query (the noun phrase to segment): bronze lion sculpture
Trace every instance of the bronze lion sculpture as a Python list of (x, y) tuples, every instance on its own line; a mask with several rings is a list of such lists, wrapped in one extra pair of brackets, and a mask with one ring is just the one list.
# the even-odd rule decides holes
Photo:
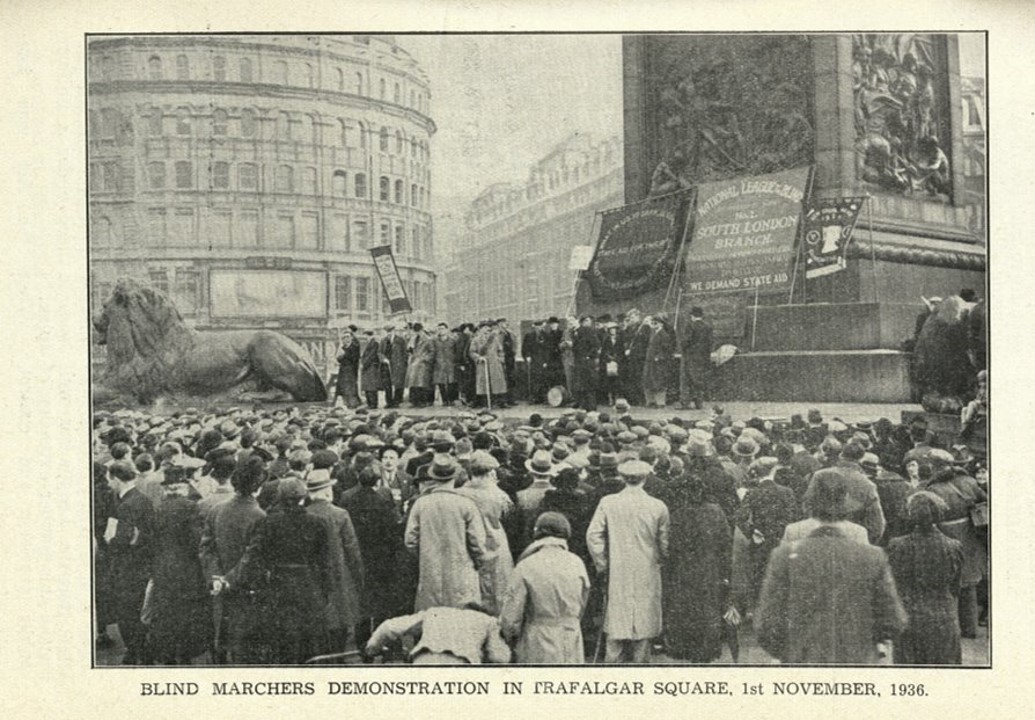
[(915, 396), (927, 412), (957, 413), (974, 394), (977, 372), (984, 367), (985, 347), (984, 329), (985, 307), (983, 302), (975, 305), (966, 302), (958, 296), (949, 296), (933, 307), (917, 335), (912, 356), (911, 377)]
[(97, 342), (107, 346), (107, 363), (101, 388), (95, 389), (95, 397), (122, 394), (146, 404), (166, 396), (193, 396), (208, 397), (226, 394), (269, 393), (269, 399), (288, 396), (295, 401), (324, 401), (328, 391), (307, 351), (291, 339), (277, 332), (260, 330), (198, 332), (188, 327), (172, 302), (161, 292), (130, 279), (120, 279), (93, 324), (98, 335)]

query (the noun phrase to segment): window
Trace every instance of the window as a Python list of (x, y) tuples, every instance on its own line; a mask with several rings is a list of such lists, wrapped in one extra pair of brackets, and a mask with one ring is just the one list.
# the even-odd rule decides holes
[(238, 189), (244, 191), (258, 191), (258, 173), (256, 164), (244, 163), (239, 168)]
[(363, 77), (362, 73), (357, 72), (355, 76), (355, 91), (357, 95), (363, 95)]
[(163, 114), (161, 109), (155, 108), (149, 114), (147, 120), (148, 134), (153, 137), (160, 137), (163, 133)]
[(186, 246), (193, 245), (195, 240), (194, 225), (194, 221), (195, 213), (193, 208), (177, 208), (172, 215), (169, 231), (169, 244), (175, 246)]
[(190, 76), (189, 61), (186, 55), (181, 54), (176, 57), (176, 76), (177, 80), (189, 80)]
[(175, 166), (176, 189), (189, 189), (193, 187), (193, 174), (192, 163), (189, 161), (176, 161)]
[(256, 115), (254, 111), (250, 109), (243, 109), (241, 116), (241, 135), (245, 137), (253, 137), (256, 133)]
[(118, 118), (117, 111), (111, 108), (105, 108), (100, 112), (101, 122), (101, 138), (114, 138), (115, 136)]
[[(433, 241), (430, 233), (425, 233), (424, 238), (424, 252), (425, 260), (429, 262), (434, 261)], [(560, 267), (567, 267), (563, 260), (557, 265)]]
[(213, 113), (213, 135), (218, 136), (225, 136), (228, 131), (228, 119), (227, 112), (222, 109), (216, 109)]
[(346, 252), (350, 252), (351, 248), (348, 217), (344, 214), (336, 214), (334, 219), (335, 223), (333, 232), (328, 233), (330, 249), (338, 250)]
[(391, 230), (388, 222), (382, 222), (380, 225), (380, 245), (385, 246), (391, 246)]
[(301, 140), (307, 143), (318, 144), (318, 139), (316, 135), (316, 125), (312, 116), (308, 115), (302, 115), (302, 131)]
[(314, 195), (317, 193), (317, 182), (316, 169), (311, 167), (305, 167), (302, 171), (302, 186), (301, 191), (303, 194)]
[(340, 169), (333, 172), (332, 181), (332, 192), (335, 197), (345, 197), (346, 195), (347, 182), (346, 173)]
[(227, 62), (225, 56), (213, 56), (213, 77), (216, 82), (225, 82), (227, 78)]
[(335, 306), (337, 310), (344, 311), (350, 310), (351, 306), (351, 278), (347, 276), (337, 276), (335, 279)]
[(173, 291), (173, 301), (180, 312), (187, 315), (193, 315), (197, 313), (199, 302), (199, 271), (189, 268), (180, 268), (175, 271)]
[(285, 85), (289, 84), (289, 69), (286, 61), (276, 61), (274, 64), (274, 75), (275, 81)]
[(411, 153), (411, 157), (417, 157), (417, 139), (413, 138), (410, 145)]
[(395, 229), (395, 244), (394, 251), (397, 256), (404, 256), (406, 253), (404, 229), (402, 225), (397, 225)]
[(178, 108), (176, 119), (176, 132), (180, 135), (191, 135), (191, 126), (190, 113), (189, 109), (185, 107)]
[(166, 234), (166, 208), (149, 208), (147, 212), (148, 224), (148, 237), (152, 245), (164, 245)]
[(419, 227), (415, 226), (413, 229), (413, 235), (412, 252), (414, 260), (421, 260), (422, 255), (421, 252), (421, 245), (420, 241), (421, 233)]
[(148, 76), (150, 80), (162, 80), (163, 75), (161, 58), (157, 56), (151, 56), (148, 61)]
[(368, 196), (367, 183), (365, 173), (356, 173), (354, 177), (355, 189), (355, 197), (363, 199)]
[(282, 214), (275, 219), (274, 229), (273, 246), (279, 248), (291, 248), (294, 244), (294, 234), (295, 232), (293, 215), (287, 214)]
[(339, 142), (342, 147), (349, 147), (349, 134), (347, 125), (344, 119), (338, 118), (339, 132)]
[(259, 244), (259, 223), (258, 212), (253, 210), (244, 210), (240, 214), (237, 226), (238, 234), (235, 238), (235, 244), (242, 247), (257, 247)]
[(316, 79), (314, 66), (310, 63), (306, 63), (306, 72), (307, 84), (309, 88), (314, 88), (316, 84)]
[(364, 125), (360, 123), (358, 128), (359, 144), (360, 148), (367, 148), (367, 140), (366, 129)]
[(387, 127), (382, 126), (380, 131), (379, 148), (382, 152), (387, 152), (389, 148), (389, 132)]
[(343, 70), (339, 67), (335, 68), (335, 73), (338, 91), (345, 91), (345, 79)]
[(416, 106), (415, 93), (412, 89), (410, 92), (409, 99), (409, 104), (412, 108)]
[(229, 247), (231, 244), (231, 235), (232, 215), (230, 211), (226, 210), (214, 211), (209, 220), (210, 226), (208, 236), (210, 244), (215, 247)]
[(252, 69), (252, 61), (248, 58), (242, 58), (239, 62), (239, 74), (241, 82), (252, 82), (253, 78)]
[(384, 101), (386, 94), (386, 81), (382, 78), (379, 82), (379, 98)]
[(418, 207), (424, 207), (425, 203), (425, 191), (423, 187), (419, 187), (418, 192)]
[(369, 278), (359, 277), (355, 281), (356, 289), (356, 297), (355, 308), (357, 312), (369, 312), (370, 308), (370, 300), (369, 296), (370, 282)]
[(369, 249), (369, 239), (368, 224), (363, 221), (356, 221), (354, 224), (354, 235), (358, 248), (363, 249)]
[(286, 165), (282, 165), (277, 168), (276, 175), (276, 180), (275, 187), (277, 192), (293, 192), (294, 183), (293, 182), (293, 168)]
[(410, 203), (412, 206), (416, 206), (418, 197), (417, 190), (417, 184), (411, 184), (410, 189), (410, 194), (411, 196)]
[(216, 189), (229, 189), (230, 166), (228, 162), (214, 162), (212, 168), (212, 186)]
[(401, 101), (401, 91), (399, 83), (395, 83), (394, 86), (393, 99), (396, 104), (399, 104)]
[(276, 135), (279, 140), (291, 140), (291, 128), (290, 115), (286, 112), (280, 112), (277, 117), (276, 128)]
[(111, 220), (107, 217), (100, 217), (92, 224), (90, 239), (91, 245), (98, 246), (109, 246), (114, 244), (113, 234)]
[(169, 290), (168, 275), (166, 270), (150, 270), (148, 274), (148, 279), (150, 283), (155, 289), (167, 294)]
[(388, 177), (382, 176), (379, 182), (379, 196), (381, 201), (386, 202), (390, 201), (390, 181)]
[(301, 215), (301, 222), (299, 242), (299, 248), (316, 250), (319, 245), (319, 218), (316, 213), (304, 212)]
[(396, 204), (404, 204), (404, 185), (402, 179), (396, 179), (394, 186), (394, 196)]
[(166, 167), (164, 162), (148, 162), (148, 184), (151, 190), (162, 190), (166, 188)]

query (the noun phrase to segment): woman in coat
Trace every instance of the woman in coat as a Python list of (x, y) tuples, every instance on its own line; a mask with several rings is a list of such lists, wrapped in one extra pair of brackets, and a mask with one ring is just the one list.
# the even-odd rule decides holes
[(719, 505), (705, 501), (705, 488), (701, 473), (686, 473), (673, 489), (670, 518), (672, 536), (681, 538), (680, 542), (671, 544), (663, 595), (666, 652), (671, 657), (696, 663), (712, 662), (720, 657), (724, 631), (724, 615), (729, 608), (729, 586), (731, 570), (732, 531), (729, 522)]
[(581, 664), (585, 662), (584, 645), (580, 622), (589, 593), (589, 579), (583, 562), (567, 549), (567, 539), (572, 531), (567, 520), (561, 513), (546, 512), (537, 519), (534, 533), (535, 539), (522, 554), (511, 578), (500, 618), (501, 630), (505, 638), (515, 643), (515, 658), (518, 663), (541, 664)]
[(949, 508), (939, 497), (929, 492), (921, 491), (908, 498), (907, 513), (912, 526), (911, 534), (892, 539), (888, 547), (888, 558), (900, 597), (909, 616), (908, 625), (894, 646), (894, 660), (896, 664), (948, 665), (961, 663), (961, 644), (957, 602), (963, 563), (963, 551), (961, 543), (944, 535), (935, 525)]
[(647, 348), (645, 363), (643, 369), (643, 387), (648, 407), (664, 407), (666, 403), (666, 394), (670, 383), (674, 348), (674, 340), (672, 335), (660, 320), (655, 318), (651, 321), (651, 333)]
[(433, 388), (432, 381), (432, 375), (434, 352), (433, 344), (420, 323), (414, 323), (413, 328), (413, 336), (410, 342), (410, 354), (406, 376), (406, 385), (409, 389), (411, 406), (419, 408), (426, 406), (432, 398), (431, 393)]
[(339, 366), (336, 383), (335, 398), (342, 397), (349, 409), (360, 406), (360, 401), (358, 393), (358, 376), (360, 360), (360, 347), (355, 335), (356, 326), (350, 326), (342, 335), (342, 345), (337, 354), (337, 359)]
[(480, 402), (485, 402), (481, 399), (491, 394), (494, 400), (507, 392), (502, 353), (502, 345), (499, 337), (492, 323), (485, 323), (479, 329), (471, 340), (470, 349), (470, 356), (474, 363), (476, 375), (476, 385), (475, 390)]
[(151, 632), (151, 639), (156, 661), (162, 664), (186, 664), (209, 648), (212, 625), (212, 605), (198, 553), (202, 527), (202, 518), (196, 503), (186, 497), (191, 488), (182, 472), (170, 472), (163, 481), (165, 495), (157, 508), (152, 576), (152, 606), (154, 610)]
[(381, 388), (381, 361), (380, 344), (372, 331), (366, 331), (367, 338), (361, 354), (361, 365), (360, 386), (367, 405), (371, 408), (378, 408), (378, 393)]

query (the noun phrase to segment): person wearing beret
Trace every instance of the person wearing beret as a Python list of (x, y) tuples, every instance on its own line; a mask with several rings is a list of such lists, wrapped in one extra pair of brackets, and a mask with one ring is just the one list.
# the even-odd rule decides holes
[(209, 648), (213, 628), (211, 601), (198, 553), (202, 527), (202, 517), (198, 505), (187, 497), (190, 490), (188, 468), (175, 466), (166, 470), (161, 484), (165, 495), (157, 508), (154, 541), (155, 552), (152, 570), (152, 600), (153, 616), (150, 636), (154, 658), (157, 663), (185, 665)]
[(110, 561), (115, 620), (126, 648), (126, 653), (120, 664), (129, 665), (148, 664), (151, 660), (147, 645), (146, 630), (140, 617), (145, 594), (151, 572), (154, 549), (154, 506), (136, 487), (137, 471), (129, 460), (117, 460), (108, 467), (108, 484), (115, 498), (113, 515), (108, 518), (104, 534)]
[(623, 491), (601, 498), (586, 534), (587, 547), (599, 574), (606, 574), (606, 598), (602, 631), (606, 634), (605, 663), (644, 663), (650, 660), (652, 640), (662, 634), (662, 588), (661, 569), (669, 552), (669, 511), (662, 501), (647, 495), (642, 486), (651, 471), (650, 465), (637, 459), (620, 464), (618, 471), (627, 485)]
[(514, 645), (515, 662), (530, 664), (581, 664), (585, 662), (583, 637), (580, 623), (589, 595), (589, 579), (584, 563), (568, 550), (567, 543), (572, 531), (567, 518), (559, 512), (544, 512), (536, 520), (532, 542), (521, 555), (512, 575), (500, 616), (502, 634)]
[(485, 524), (476, 502), (453, 489), (458, 470), (455, 460), (445, 455), (436, 455), (421, 480), (429, 485), (428, 491), (418, 495), (410, 510), (404, 535), (404, 546), (418, 557), (419, 568), (415, 607), (417, 611), (440, 606), (461, 607), (467, 603), (481, 603), (479, 569), (487, 556)]

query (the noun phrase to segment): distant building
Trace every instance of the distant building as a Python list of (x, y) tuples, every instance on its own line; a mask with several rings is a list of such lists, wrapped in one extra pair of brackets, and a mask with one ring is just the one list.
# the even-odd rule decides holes
[(338, 327), (351, 322), (364, 326), (385, 322), (390, 316), (368, 248), (391, 243), (417, 320), (429, 320), (437, 314), (430, 201), (429, 140), (436, 127), (428, 115), (429, 87), (425, 71), (388, 36), (96, 36), (88, 42), (88, 139), (91, 296), (95, 308), (106, 299), (116, 278), (133, 275), (169, 293), (189, 324), (201, 329), (272, 327), (305, 344), (319, 365), (332, 361)]
[(446, 314), (451, 322), (491, 317), (508, 317), (514, 326), (521, 320), (564, 314), (572, 299), (573, 273), (568, 269), (571, 250), (575, 245), (592, 245), (596, 212), (622, 205), (624, 193), (621, 139), (614, 136), (596, 144), (583, 134), (573, 134), (532, 167), (525, 185), (502, 183), (487, 187), (470, 205), (450, 264), (444, 269)]
[(985, 82), (984, 78), (961, 77), (962, 115), (962, 140), (963, 146), (962, 171), (964, 180), (963, 189), (963, 203), (971, 209), (970, 229), (983, 242), (987, 242), (987, 229), (985, 216), (986, 194), (986, 179)]

